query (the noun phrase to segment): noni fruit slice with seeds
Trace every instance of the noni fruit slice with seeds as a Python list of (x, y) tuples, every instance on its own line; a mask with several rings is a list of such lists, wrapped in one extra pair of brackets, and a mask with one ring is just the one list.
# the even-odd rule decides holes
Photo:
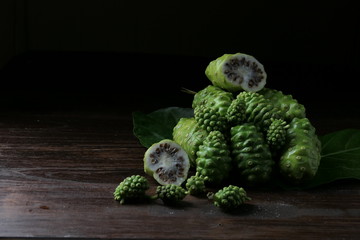
[(265, 86), (266, 82), (267, 75), (262, 64), (256, 59), (253, 56), (241, 53), (237, 53), (235, 54), (225, 54), (218, 58), (210, 62), (205, 71), (205, 73), (208, 78), (213, 84), (213, 85), (232, 92), (243, 90), (252, 92), (256, 92), (260, 90)]
[(154, 177), (154, 178), (159, 184), (164, 185), (171, 184), (180, 185), (186, 180), (190, 166), (190, 163), (187, 152), (178, 144), (172, 140), (168, 139), (165, 139), (161, 141), (150, 146), (145, 153), (144, 158), (144, 171), (148, 174)]

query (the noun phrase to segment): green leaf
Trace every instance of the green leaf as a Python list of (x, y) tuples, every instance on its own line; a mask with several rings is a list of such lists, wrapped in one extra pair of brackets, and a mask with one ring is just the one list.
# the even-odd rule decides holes
[(317, 173), (313, 180), (308, 184), (308, 187), (313, 187), (332, 182), (339, 179), (344, 179), (349, 178), (360, 179), (360, 130), (356, 129), (347, 129), (338, 131), (328, 134), (319, 138), (322, 144), (321, 160), (319, 168)]
[(133, 133), (139, 140), (142, 145), (147, 148), (151, 146), (151, 145), (164, 139), (172, 139), (172, 135), (173, 129), (178, 122), (180, 118), (185, 117), (193, 117), (193, 108), (168, 107), (169, 108), (163, 108), (147, 114), (140, 112), (133, 112)]

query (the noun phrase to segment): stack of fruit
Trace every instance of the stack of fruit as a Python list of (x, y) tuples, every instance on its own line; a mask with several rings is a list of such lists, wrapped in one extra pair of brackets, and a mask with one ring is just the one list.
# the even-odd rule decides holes
[[(195, 116), (187, 118), (181, 118), (173, 130), (173, 139), (165, 139), (149, 147), (145, 153), (144, 160), (144, 168), (146, 173), (152, 176), (161, 185), (175, 185), (180, 187), (184, 184), (188, 194), (198, 195), (204, 193), (206, 187), (224, 187), (216, 194), (211, 194), (217, 206), (222, 206), (227, 209), (237, 206), (247, 200), (246, 192), (238, 185), (249, 186), (256, 186), (268, 183), (276, 175), (280, 175), (289, 182), (296, 184), (301, 183), (314, 177), (319, 167), (321, 156), (321, 145), (314, 127), (306, 116), (305, 107), (290, 95), (286, 95), (275, 89), (265, 88), (267, 75), (262, 64), (253, 57), (246, 54), (238, 53), (236, 54), (226, 54), (209, 63), (205, 71), (206, 75), (212, 84), (195, 93), (192, 104)], [(241, 199), (235, 204), (230, 204), (227, 200), (225, 206), (219, 203), (229, 194), (235, 195), (230, 199)], [(189, 169), (195, 169), (195, 176), (188, 177)], [(223, 186), (230, 180), (234, 182), (229, 186)]]

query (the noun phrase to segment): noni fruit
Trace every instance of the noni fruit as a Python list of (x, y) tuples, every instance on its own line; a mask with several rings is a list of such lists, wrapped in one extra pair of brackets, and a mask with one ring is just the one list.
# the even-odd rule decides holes
[(205, 181), (207, 180), (207, 177), (200, 176), (197, 172), (196, 174), (187, 179), (185, 187), (186, 187), (187, 191), (188, 194), (196, 196), (199, 196), (205, 193), (206, 189)]
[(290, 123), (287, 132), (287, 141), (285, 145), (284, 150), (280, 158), (279, 164), (280, 172), (284, 177), (295, 183), (300, 183), (313, 177), (314, 177), (317, 172), (318, 168), (320, 164), (321, 154), (321, 143), (318, 138), (316, 134), (315, 129), (310, 122), (308, 118), (294, 118)]
[(259, 91), (265, 86), (266, 82), (267, 75), (262, 64), (256, 59), (253, 56), (242, 53), (238, 53), (234, 54), (225, 54), (218, 58), (210, 62), (205, 71), (205, 74), (208, 78), (213, 84), (213, 85), (227, 90), (231, 92), (234, 92), (242, 90), (253, 92)]
[(212, 198), (214, 202), (214, 205), (224, 210), (225, 211), (230, 211), (235, 210), (237, 209), (247, 201), (252, 199), (248, 197), (246, 191), (242, 188), (234, 185), (230, 185), (228, 186), (223, 188), (216, 192), (213, 196), (210, 193), (209, 196), (210, 200)]
[(292, 97), (292, 95), (287, 95), (285, 94), (281, 91), (273, 89), (267, 88), (265, 88), (258, 93), (262, 94), (266, 99), (269, 99), (274, 106), (281, 110), (281, 112), (283, 119), (289, 122), (294, 118), (302, 118), (306, 117), (306, 113), (304, 105), (300, 104), (297, 100)]
[(204, 141), (202, 145), (200, 145), (197, 153), (196, 166), (196, 171), (204, 177), (208, 177), (206, 182), (212, 185), (216, 185), (220, 184), (223, 180), (227, 178), (231, 167), (231, 160), (230, 151), (227, 143), (224, 136), (221, 132), (217, 131), (211, 131), (207, 137)]
[(173, 140), (181, 146), (187, 153), (192, 167), (193, 167), (197, 164), (195, 162), (197, 157), (196, 154), (200, 145), (202, 144), (208, 134), (204, 129), (200, 128), (194, 118), (181, 118), (176, 125), (173, 130)]
[(185, 198), (187, 194), (186, 193), (185, 189), (180, 186), (172, 184), (167, 184), (169, 185), (159, 186), (157, 187), (156, 191), (156, 195), (151, 198), (154, 199), (158, 198), (162, 200), (164, 204), (168, 205), (172, 205), (177, 204), (177, 203)]
[(241, 179), (246, 183), (250, 185), (255, 185), (259, 183), (262, 183), (270, 179), (273, 167), (275, 163), (271, 155), (269, 147), (266, 143), (263, 134), (259, 130), (257, 126), (251, 123), (247, 123), (237, 126), (231, 128), (231, 144), (232, 158), (239, 174)]
[(193, 99), (192, 106), (194, 110), (195, 118), (199, 125), (201, 127), (209, 132), (215, 130), (224, 131), (227, 126), (227, 118), (226, 120), (227, 111), (233, 100), (233, 95), (229, 92), (223, 90), (214, 86), (210, 85), (195, 94)]
[(134, 202), (145, 199), (145, 192), (149, 189), (149, 185), (148, 181), (145, 177), (138, 175), (132, 175), (132, 176), (125, 178), (116, 188), (113, 194), (114, 195), (114, 199), (118, 201), (122, 204), (130, 202)]
[(272, 121), (271, 119), (280, 119), (281, 115), (280, 110), (272, 105), (272, 103), (263, 96), (258, 93), (250, 92), (240, 92), (237, 97), (241, 99), (245, 102), (245, 108), (246, 122), (250, 122), (260, 127), (261, 131), (267, 129), (270, 125)]
[(266, 141), (269, 146), (272, 153), (275, 153), (283, 147), (286, 141), (287, 129), (289, 126), (285, 120), (279, 119), (272, 119), (272, 122), (269, 127), (266, 131)]

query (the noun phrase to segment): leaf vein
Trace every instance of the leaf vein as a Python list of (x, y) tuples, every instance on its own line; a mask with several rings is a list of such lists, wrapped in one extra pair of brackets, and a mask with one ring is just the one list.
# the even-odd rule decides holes
[(331, 153), (329, 153), (321, 156), (324, 158), (325, 157), (341, 154), (344, 153), (352, 152), (353, 151), (360, 150), (360, 147), (354, 147), (356, 148), (346, 149), (339, 151)]

